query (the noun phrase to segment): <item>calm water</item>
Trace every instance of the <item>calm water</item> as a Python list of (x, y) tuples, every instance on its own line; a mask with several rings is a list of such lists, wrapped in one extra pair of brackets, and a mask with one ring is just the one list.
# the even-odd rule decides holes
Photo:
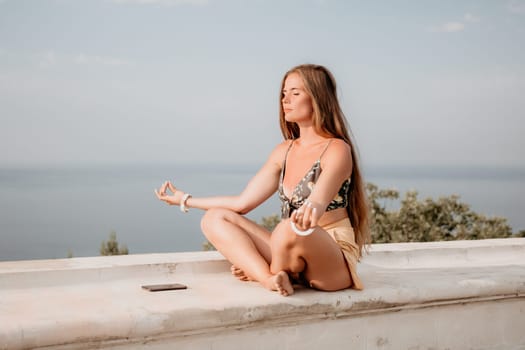
[[(97, 256), (102, 241), (107, 239), (110, 231), (116, 230), (118, 241), (127, 245), (131, 253), (166, 252), (200, 250), (205, 237), (200, 232), (201, 210), (192, 210), (187, 214), (182, 214), (177, 207), (170, 207), (157, 200), (153, 192), (165, 179), (174, 180), (176, 185), (196, 196), (234, 194), (241, 190), (257, 169), (253, 166), (221, 166), (186, 165), (172, 166), (165, 165), (145, 166), (134, 166), (0, 169), (0, 260), (38, 259), (43, 258), (64, 258), (70, 250), (74, 256)], [(525, 229), (525, 171), (513, 169), (481, 169), (426, 168), (398, 169), (377, 167), (365, 170), (367, 180), (385, 188), (393, 187), (403, 192), (409, 189), (418, 189), (421, 198), (457, 194), (475, 210), (490, 216), (506, 216), (514, 230)], [(247, 216), (256, 219), (279, 212), (278, 198), (274, 197)]]

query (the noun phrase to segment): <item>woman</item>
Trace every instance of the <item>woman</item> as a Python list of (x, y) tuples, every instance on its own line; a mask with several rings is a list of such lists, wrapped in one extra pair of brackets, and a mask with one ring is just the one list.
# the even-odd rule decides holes
[[(257, 281), (270, 290), (277, 291), (285, 297), (294, 293), (293, 282), (300, 281), (313, 288), (325, 291), (333, 291), (349, 288), (362, 289), (362, 284), (356, 272), (356, 264), (362, 253), (363, 246), (369, 242), (368, 215), (367, 204), (363, 183), (356, 156), (336, 94), (336, 84), (332, 75), (325, 67), (307, 64), (295, 67), (286, 73), (281, 84), (280, 126), (285, 140), (275, 148), (259, 172), (254, 176), (240, 195), (200, 198), (195, 198), (166, 181), (156, 192), (159, 199), (171, 205), (179, 205), (182, 211), (194, 208), (207, 210), (200, 225), (206, 237), (232, 264), (232, 273), (240, 279)], [(277, 190), (282, 203), (282, 220), (271, 234), (268, 230), (243, 216), (273, 195)]]

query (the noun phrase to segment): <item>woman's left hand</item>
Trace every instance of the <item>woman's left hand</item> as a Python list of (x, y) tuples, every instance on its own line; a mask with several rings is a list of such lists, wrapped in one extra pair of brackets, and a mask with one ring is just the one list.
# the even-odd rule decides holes
[[(158, 190), (156, 189), (154, 190), (156, 195), (158, 199), (163, 201), (170, 205), (180, 205), (184, 192), (176, 189), (176, 187), (169, 181), (165, 181)], [(167, 189), (173, 193), (171, 195), (166, 193)]]
[(306, 200), (303, 204), (299, 209), (294, 211), (291, 216), (291, 221), (301, 230), (307, 230), (316, 226), (322, 214), (322, 210), (321, 206), (317, 203)]

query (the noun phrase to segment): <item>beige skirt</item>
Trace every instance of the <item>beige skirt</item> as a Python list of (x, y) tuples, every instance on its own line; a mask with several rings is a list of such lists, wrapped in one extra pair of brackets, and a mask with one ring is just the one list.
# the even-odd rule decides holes
[(343, 254), (353, 282), (351, 288), (359, 290), (364, 289), (361, 281), (357, 274), (357, 264), (359, 260), (359, 248), (355, 241), (355, 235), (349, 219), (346, 218), (323, 227), (322, 228), (330, 234), (330, 235), (341, 248)]

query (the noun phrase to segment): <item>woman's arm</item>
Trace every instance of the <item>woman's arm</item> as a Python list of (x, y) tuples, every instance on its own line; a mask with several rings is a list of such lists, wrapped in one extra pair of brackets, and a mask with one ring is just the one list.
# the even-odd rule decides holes
[(297, 224), (302, 230), (315, 227), (328, 206), (338, 192), (343, 182), (350, 177), (353, 168), (352, 157), (350, 147), (347, 143), (339, 139), (334, 139), (323, 157), (321, 166), (322, 170), (313, 190), (307, 200), (302, 207), (292, 213), (291, 220)]
[[(265, 201), (277, 190), (278, 186), (282, 160), (286, 147), (285, 142), (276, 147), (260, 170), (257, 173), (249, 182), (241, 194), (234, 196), (193, 197), (186, 199), (186, 207), (205, 210), (216, 207), (226, 208), (242, 214), (246, 214)], [(176, 188), (169, 182), (165, 182), (159, 189), (154, 191), (159, 199), (171, 205), (179, 205), (182, 199), (184, 192)], [(172, 196), (165, 193), (167, 190), (173, 192)]]

